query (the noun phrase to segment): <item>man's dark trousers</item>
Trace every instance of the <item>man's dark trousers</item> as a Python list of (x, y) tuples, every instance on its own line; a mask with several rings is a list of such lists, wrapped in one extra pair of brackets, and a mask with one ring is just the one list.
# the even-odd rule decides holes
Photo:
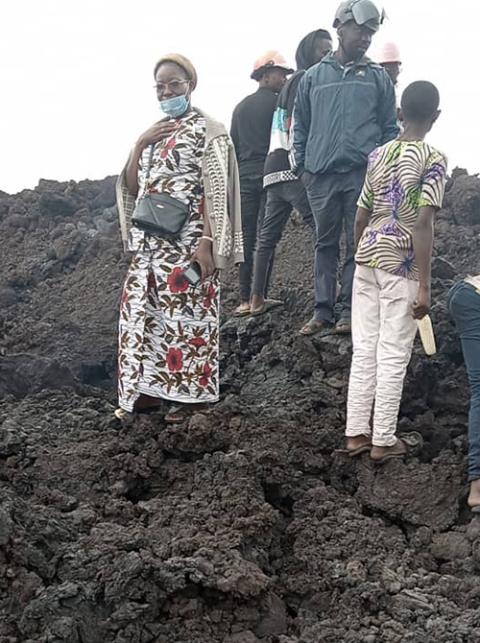
[(341, 279), (341, 288), (338, 300), (338, 318), (344, 320), (350, 320), (353, 277), (355, 267), (354, 258), (355, 254), (354, 227), (358, 198), (362, 189), (365, 176), (366, 168), (362, 167), (348, 172), (316, 175), (305, 171), (301, 177), (306, 188), (315, 223), (315, 307), (314, 316), (317, 321), (335, 323), (335, 314), (337, 275), (342, 231), (345, 231), (345, 259)]
[(312, 213), (304, 186), (298, 179), (274, 184), (267, 188), (267, 198), (265, 214), (262, 226), (259, 230), (256, 253), (252, 294), (266, 297), (270, 273), (272, 268), (275, 250), (293, 209), (297, 210), (305, 223), (312, 225)]
[(241, 195), (242, 227), (243, 231), (244, 253), (244, 261), (239, 268), (240, 296), (242, 302), (250, 302), (254, 256), (257, 236), (257, 230), (260, 230), (263, 221), (265, 210), (265, 191), (263, 187), (263, 177), (252, 177), (254, 178), (241, 177), (240, 181)]
[(462, 281), (454, 285), (449, 294), (448, 301), (449, 310), (456, 323), (457, 330), (460, 336), (465, 363), (471, 391), (471, 400), (470, 404), (468, 436), (469, 442), (468, 467), (468, 480), (472, 481), (480, 479), (480, 294), (473, 285)]

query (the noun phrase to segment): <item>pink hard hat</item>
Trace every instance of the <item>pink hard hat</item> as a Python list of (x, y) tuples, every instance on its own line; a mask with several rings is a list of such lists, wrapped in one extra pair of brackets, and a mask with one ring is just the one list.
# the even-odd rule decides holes
[(289, 74), (293, 73), (294, 70), (288, 65), (285, 58), (276, 50), (269, 50), (257, 59), (254, 64), (253, 70), (250, 77), (255, 80), (259, 80), (267, 68), (279, 68), (284, 70)]
[(393, 42), (389, 42), (384, 44), (380, 52), (378, 61), (380, 64), (391, 63), (401, 63), (400, 51), (397, 45)]

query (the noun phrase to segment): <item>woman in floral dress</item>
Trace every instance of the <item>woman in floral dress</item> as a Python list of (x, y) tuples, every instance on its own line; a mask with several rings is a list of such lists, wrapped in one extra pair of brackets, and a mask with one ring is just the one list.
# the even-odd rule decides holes
[[(191, 105), (191, 94), (197, 84), (197, 74), (191, 62), (178, 53), (161, 58), (154, 70), (156, 93), (165, 117), (140, 136), (118, 181), (117, 196), (122, 234), (126, 249), (134, 253), (123, 291), (120, 311), (118, 376), (119, 406), (115, 415), (120, 418), (136, 410), (158, 406), (165, 400), (172, 402), (167, 421), (182, 421), (195, 405), (216, 402), (219, 397), (219, 271), (232, 255), (236, 263), (243, 261), (237, 165), (231, 141), (224, 127)], [(131, 225), (131, 217), (136, 201), (146, 193), (165, 193), (189, 206), (189, 217), (177, 239), (163, 238)], [(190, 286), (184, 271), (194, 261), (200, 265), (203, 281), (196, 287)]]

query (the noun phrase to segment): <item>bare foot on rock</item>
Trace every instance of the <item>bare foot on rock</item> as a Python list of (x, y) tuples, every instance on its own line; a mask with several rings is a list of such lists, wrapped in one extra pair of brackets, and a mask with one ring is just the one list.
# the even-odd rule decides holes
[(470, 490), (468, 498), (467, 503), (470, 508), (479, 507), (480, 511), (480, 479), (476, 479), (470, 483)]

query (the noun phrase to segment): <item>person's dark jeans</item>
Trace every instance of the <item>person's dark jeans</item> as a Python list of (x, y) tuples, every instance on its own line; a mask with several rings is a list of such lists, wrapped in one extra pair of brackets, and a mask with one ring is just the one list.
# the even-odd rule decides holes
[(449, 292), (448, 303), (449, 310), (455, 322), (460, 336), (465, 363), (471, 391), (468, 432), (469, 444), (468, 469), (468, 477), (469, 481), (480, 479), (480, 295), (473, 286), (464, 282), (459, 282)]
[(304, 172), (302, 179), (306, 188), (315, 223), (316, 240), (315, 245), (315, 320), (335, 323), (334, 309), (336, 301), (336, 288), (341, 236), (345, 231), (346, 247), (345, 259), (341, 279), (341, 289), (338, 300), (339, 317), (344, 320), (351, 319), (351, 306), (352, 288), (355, 265), (354, 225), (357, 207), (357, 201), (362, 188), (365, 176), (365, 167), (343, 173), (335, 173), (316, 175)]
[(240, 294), (241, 302), (249, 302), (251, 293), (253, 265), (257, 234), (262, 224), (265, 210), (265, 192), (263, 186), (263, 177), (257, 178), (240, 178), (242, 220), (244, 251), (244, 262), (240, 264), (239, 271)]
[(292, 210), (296, 209), (301, 215), (304, 222), (311, 225), (313, 224), (312, 214), (307, 195), (304, 187), (300, 180), (272, 184), (266, 189), (267, 195), (265, 213), (262, 226), (259, 230), (255, 260), (252, 294), (265, 297), (268, 285), (269, 278), (273, 264), (275, 249), (280, 240)]

